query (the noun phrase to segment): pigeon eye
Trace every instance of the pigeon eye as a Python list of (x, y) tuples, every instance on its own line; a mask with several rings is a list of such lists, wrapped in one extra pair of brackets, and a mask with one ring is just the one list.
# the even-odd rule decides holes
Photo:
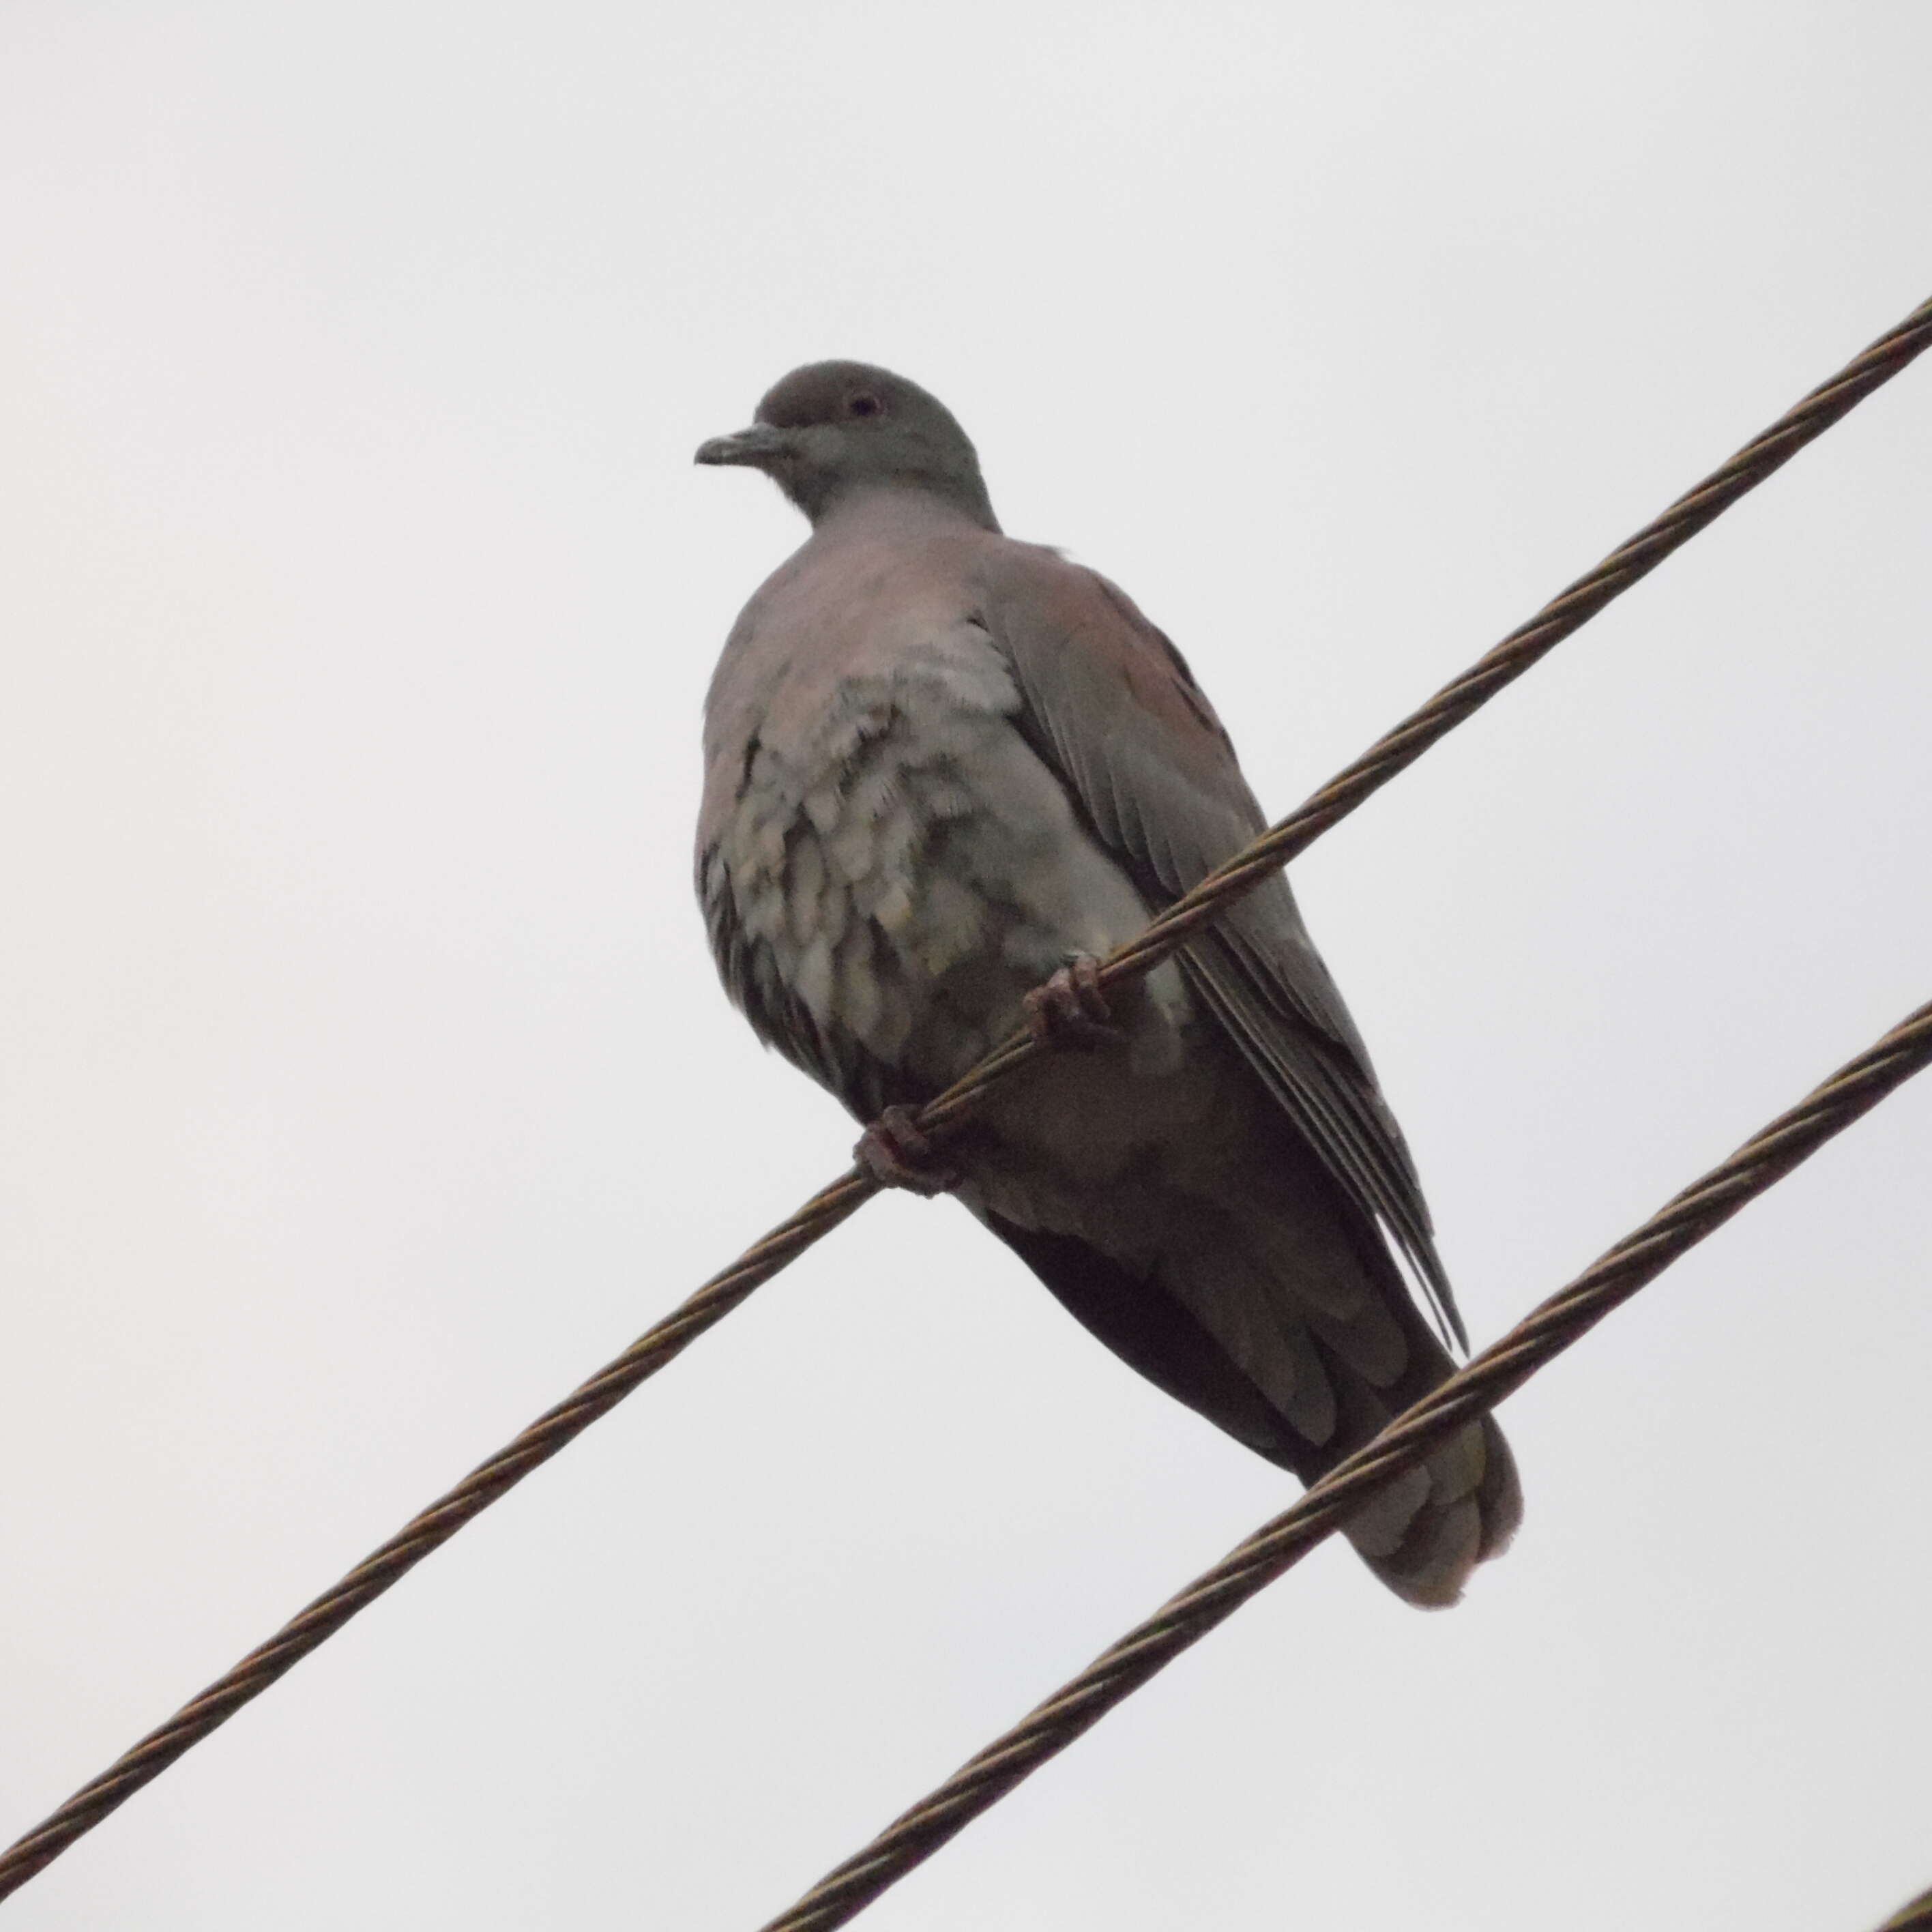
[(884, 413), (884, 405), (878, 398), (872, 394), (862, 393), (850, 398), (848, 406), (849, 412), (854, 417), (873, 417)]

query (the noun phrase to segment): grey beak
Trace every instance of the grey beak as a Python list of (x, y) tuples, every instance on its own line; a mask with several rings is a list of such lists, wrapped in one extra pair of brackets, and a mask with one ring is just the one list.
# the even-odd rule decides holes
[(699, 464), (717, 466), (735, 465), (762, 467), (791, 452), (792, 441), (786, 430), (766, 424), (754, 424), (752, 427), (704, 442), (696, 452), (694, 460)]

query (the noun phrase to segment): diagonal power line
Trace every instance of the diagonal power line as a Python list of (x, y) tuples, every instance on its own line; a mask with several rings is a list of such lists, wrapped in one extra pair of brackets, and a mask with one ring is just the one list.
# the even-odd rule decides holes
[(1877, 1932), (1928, 1932), (1928, 1928), (1932, 1928), (1932, 1888), (1929, 1888), (1901, 1907), (1884, 1922)]
[[(848, 1921), (1344, 1524), (1384, 1482), (1413, 1467), (1475, 1415), (1493, 1407), (1702, 1240), (1932, 1060), (1932, 1003), (1927, 1004), (1669, 1203), (1499, 1340), (1314, 1484), (1292, 1504), (1139, 1625), (822, 1881), (762, 1932), (827, 1932)], [(1930, 1894), (1890, 1922), (1882, 1932), (1932, 1924)]]
[[(563, 1447), (865, 1202), (877, 1184), (850, 1169), (429, 1507), (270, 1637), (0, 1855), (0, 1899), (4, 1898), (340, 1628), (482, 1510)], [(1932, 344), (1932, 301), (1913, 312), (1384, 736), (1335, 779), (1166, 910), (1140, 937), (1102, 962), (1101, 980), (1108, 986), (1146, 973), (1247, 889), (1293, 857), (1669, 555)], [(985, 1088), (1040, 1050), (1018, 1036), (995, 1050), (916, 1116), (922, 1129), (940, 1130), (964, 1117)]]

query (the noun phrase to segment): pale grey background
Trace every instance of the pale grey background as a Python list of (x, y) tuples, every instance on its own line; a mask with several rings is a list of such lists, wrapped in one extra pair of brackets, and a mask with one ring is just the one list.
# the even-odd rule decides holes
[[(1015, 532), (1118, 574), (1173, 632), (1280, 810), (1932, 289), (1932, 16), (1921, 5), (88, 5), (12, 0), (0, 17), (0, 1836), (23, 1828), (844, 1163), (852, 1130), (808, 1085), (760, 1054), (712, 981), (687, 885), (704, 680), (733, 613), (800, 532), (754, 477), (694, 472), (700, 437), (735, 427), (796, 362), (880, 359), (936, 388), (980, 444)], [(1138, 1382), (953, 1208), (872, 1207), (38, 1881), (12, 1904), (21, 1932), (97, 1928), (752, 1927), (1283, 1501), (1292, 1485)], [(1426, 1618), (1325, 1550), (975, 1828), (868, 1922), (922, 1932), (989, 1928), (1864, 1928), (1932, 1875), (1932, 1082), (1891, 1102), (1506, 1410), (1530, 1510), (1516, 1552)], [(1682, 1184), (1932, 991), (1932, 368), (1916, 369), (1324, 843), (1296, 869), (1418, 1152), (1473, 1330), (1492, 1335)]]

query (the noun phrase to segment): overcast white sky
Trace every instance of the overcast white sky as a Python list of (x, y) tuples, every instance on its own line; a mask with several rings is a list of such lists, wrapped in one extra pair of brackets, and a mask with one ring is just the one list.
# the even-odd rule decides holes
[[(802, 528), (760, 478), (689, 466), (789, 366), (832, 353), (886, 361), (938, 390), (976, 436), (1005, 523), (1115, 574), (1192, 658), (1268, 804), (1281, 811), (1932, 290), (1932, 14), (1918, 4), (1251, 5), (118, 4), (11, 0), (0, 14), (0, 1840), (23, 1829), (845, 1162), (850, 1124), (751, 1038), (715, 986), (688, 886), (700, 692), (734, 612)], [(873, 1204), (12, 1901), (20, 1932), (650, 1925), (747, 1932), (1287, 1498), (1287, 1480), (1132, 1377), (950, 1204)], [(1932, 1875), (1930, 1080), (1892, 1100), (1507, 1406), (1530, 1510), (1517, 1546), (1447, 1616), (1406, 1610), (1337, 1546), (1299, 1569), (874, 1909), (878, 1932), (1264, 1928), (1862, 1932)], [(1304, 900), (1416, 1146), (1472, 1329), (1485, 1341), (1931, 991), (1932, 366), (1887, 388), (1298, 865)]]

